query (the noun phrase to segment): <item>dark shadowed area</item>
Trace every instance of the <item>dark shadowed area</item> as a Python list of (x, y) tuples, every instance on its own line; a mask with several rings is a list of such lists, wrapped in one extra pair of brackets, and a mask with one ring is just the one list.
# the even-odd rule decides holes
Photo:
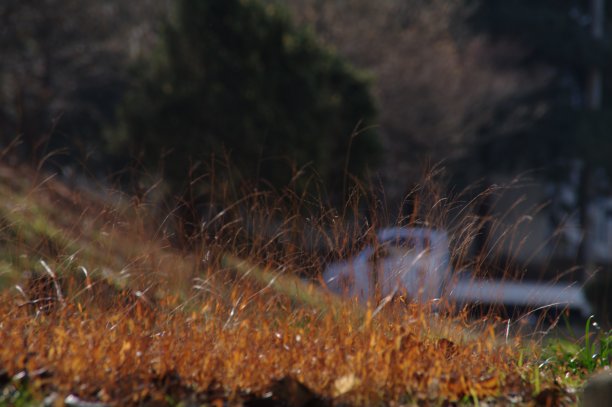
[[(612, 300), (612, 4), (605, 0), (88, 0), (0, 0), (0, 291), (1, 337), (13, 341), (32, 318), (39, 331), (57, 337), (69, 350), (68, 332), (77, 319), (119, 326), (119, 339), (99, 342), (116, 354), (109, 377), (150, 386), (132, 404), (151, 402), (254, 403), (321, 405), (384, 403), (451, 403), (506, 402), (514, 385), (522, 403), (553, 405), (579, 402), (574, 395), (590, 373), (610, 365)], [(54, 344), (26, 331), (24, 343), (0, 354), (0, 405), (37, 400), (51, 392), (69, 405), (69, 397), (113, 404), (133, 394), (100, 374), (86, 375), (83, 360), (58, 362)], [(150, 341), (158, 353), (177, 354), (176, 342), (161, 336), (162, 321), (186, 337), (194, 320), (229, 343), (232, 331), (253, 336), (258, 350), (248, 349), (248, 342), (220, 345), (200, 370), (192, 370), (184, 360), (173, 363), (144, 351)], [(395, 357), (416, 358), (420, 350), (437, 354), (429, 366), (406, 368)], [(494, 365), (462, 376), (460, 365), (476, 366), (472, 352)], [(318, 332), (334, 357), (319, 352), (310, 332)], [(134, 326), (156, 333), (131, 343)], [(134, 348), (147, 355), (149, 367), (135, 363)], [(83, 328), (83, 346), (96, 336), (96, 329)], [(547, 337), (582, 337), (549, 345)], [(517, 343), (533, 336), (540, 342), (528, 347)], [(231, 373), (243, 362), (249, 376)], [(34, 355), (28, 340), (47, 349)], [(256, 360), (272, 353), (259, 373)], [(207, 347), (185, 341), (203, 355)], [(205, 331), (196, 331), (202, 341), (212, 341)], [(88, 390), (75, 391), (81, 377)], [(134, 370), (121, 370), (131, 357)], [(284, 345), (294, 353), (278, 356)], [(385, 351), (371, 355), (375, 343)]]

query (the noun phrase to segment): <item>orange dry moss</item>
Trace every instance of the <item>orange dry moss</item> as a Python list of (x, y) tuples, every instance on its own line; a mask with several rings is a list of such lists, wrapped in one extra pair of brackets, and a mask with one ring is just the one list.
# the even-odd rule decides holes
[(488, 334), (471, 339), (460, 338), (460, 329), (450, 330), (445, 338), (434, 335), (428, 320), (436, 317), (409, 306), (401, 306), (401, 312), (390, 312), (357, 322), (349, 308), (326, 314), (307, 309), (284, 311), (283, 299), (259, 296), (245, 306), (227, 306), (212, 298), (202, 298), (188, 311), (176, 311), (177, 300), (170, 298), (160, 301), (154, 310), (138, 301), (105, 311), (91, 304), (84, 310), (80, 304), (69, 302), (49, 313), (37, 313), (5, 294), (0, 301), (0, 363), (10, 376), (25, 370), (33, 376), (33, 388), (43, 394), (53, 390), (65, 394), (73, 393), (83, 398), (125, 404), (164, 399), (169, 391), (169, 377), (189, 392), (220, 396), (229, 399), (260, 396), (272, 389), (275, 381), (290, 375), (324, 398), (354, 404), (408, 400), (459, 400), (466, 397), (498, 396), (518, 382), (521, 391), (528, 391), (528, 385), (518, 378), (512, 346), (494, 346), (494, 338)]

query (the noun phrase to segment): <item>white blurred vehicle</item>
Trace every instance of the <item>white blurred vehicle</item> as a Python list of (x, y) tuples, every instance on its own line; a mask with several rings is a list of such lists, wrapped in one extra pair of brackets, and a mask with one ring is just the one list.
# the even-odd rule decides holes
[(401, 293), (416, 302), (426, 302), (440, 297), (446, 284), (450, 279), (451, 270), (448, 238), (445, 231), (426, 228), (404, 227), (395, 227), (379, 230), (376, 244), (367, 247), (351, 259), (329, 265), (323, 273), (323, 278), (328, 287), (335, 292), (348, 297), (356, 297), (364, 302), (375, 298), (379, 299)]
[(452, 278), (448, 237), (445, 231), (427, 228), (395, 227), (378, 231), (376, 243), (372, 246), (368, 246), (351, 259), (331, 264), (324, 270), (323, 279), (330, 290), (346, 297), (357, 298), (364, 303), (369, 300), (378, 301), (399, 294), (406, 295), (409, 300), (424, 303), (443, 296), (451, 302), (460, 306), (469, 304), (494, 305), (503, 305), (511, 309), (535, 310), (540, 309), (552, 310), (566, 309), (578, 311), (585, 319), (591, 312), (591, 308), (580, 286), (559, 283), (555, 284), (540, 282), (489, 280), (472, 278), (469, 273), (462, 277)]

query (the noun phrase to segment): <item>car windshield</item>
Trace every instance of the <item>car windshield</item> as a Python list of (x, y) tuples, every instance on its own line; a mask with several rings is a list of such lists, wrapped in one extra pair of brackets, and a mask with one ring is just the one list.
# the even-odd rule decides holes
[(398, 236), (397, 238), (391, 239), (383, 243), (389, 247), (397, 247), (401, 248), (405, 250), (410, 250), (416, 248), (416, 240), (414, 237)]
[(368, 257), (368, 261), (373, 262), (389, 259), (403, 257), (413, 250), (416, 246), (414, 239), (404, 239), (400, 241), (398, 238), (393, 240), (384, 242), (374, 249), (371, 252)]

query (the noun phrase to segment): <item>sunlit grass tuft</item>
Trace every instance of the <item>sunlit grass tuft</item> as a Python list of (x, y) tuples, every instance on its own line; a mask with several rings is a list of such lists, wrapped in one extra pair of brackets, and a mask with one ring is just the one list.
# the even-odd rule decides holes
[[(399, 296), (384, 302), (364, 304), (334, 296), (322, 287), (319, 276), (327, 263), (350, 256), (372, 241), (379, 227), (390, 225), (446, 228), (450, 234), (453, 264), (458, 275), (468, 268), (478, 275), (487, 274), (485, 258), (473, 255), (473, 242), (486, 221), (476, 214), (482, 195), (446, 198), (433, 181), (416, 188), (408, 196), (404, 210), (393, 216), (385, 211), (381, 194), (356, 184), (342, 207), (328, 205), (324, 196), (313, 197), (290, 190), (261, 192), (246, 184), (241, 188), (204, 176), (200, 179), (209, 189), (204, 199), (187, 199), (187, 194), (168, 207), (152, 198), (154, 188), (135, 198), (114, 192), (113, 199), (91, 191), (71, 190), (52, 177), (41, 181), (14, 183), (15, 170), (3, 169), (0, 184), (6, 199), (1, 203), (4, 283), (14, 285), (0, 296), (0, 366), (4, 389), (0, 404), (18, 400), (40, 400), (54, 394), (62, 401), (68, 396), (120, 405), (137, 405), (150, 402), (170, 404), (185, 400), (245, 402), (263, 399), (288, 404), (297, 390), (324, 403), (358, 405), (417, 403), (479, 403), (486, 400), (529, 402), (555, 384), (555, 373), (541, 367), (543, 354), (537, 342), (527, 342), (519, 333), (509, 332), (510, 322), (491, 313), (475, 316), (469, 308), (456, 308), (444, 298), (433, 304), (418, 304)], [(27, 170), (21, 170), (21, 180), (32, 176)]]
[[(322, 397), (329, 399), (341, 396), (347, 402), (359, 404), (407, 399), (445, 400), (456, 401), (470, 394), (481, 398), (501, 396), (508, 383), (518, 381), (522, 392), (530, 393), (530, 385), (519, 380), (512, 346), (498, 346), (486, 331), (480, 338), (466, 339), (459, 324), (450, 320), (444, 338), (431, 330), (429, 316), (416, 306), (399, 305), (402, 312), (387, 313), (384, 317), (372, 318), (370, 311), (358, 323), (350, 307), (336, 308), (334, 314), (308, 308), (292, 309), (289, 300), (275, 295), (258, 295), (247, 287), (236, 286), (226, 301), (202, 298), (190, 312), (174, 312), (178, 303), (172, 298), (160, 299), (154, 310), (138, 301), (104, 310), (72, 301), (51, 313), (33, 314), (31, 309), (6, 296), (0, 300), (2, 319), (0, 361), (11, 377), (22, 371), (30, 372), (32, 393), (42, 395), (51, 390), (105, 401), (130, 400), (134, 402), (149, 400), (163, 400), (167, 389), (159, 388), (157, 382), (172, 375), (178, 377), (182, 386), (205, 395), (219, 394), (224, 398), (234, 399), (264, 396), (278, 380), (288, 376), (294, 378)], [(352, 386), (340, 385), (347, 377), (354, 377)]]

